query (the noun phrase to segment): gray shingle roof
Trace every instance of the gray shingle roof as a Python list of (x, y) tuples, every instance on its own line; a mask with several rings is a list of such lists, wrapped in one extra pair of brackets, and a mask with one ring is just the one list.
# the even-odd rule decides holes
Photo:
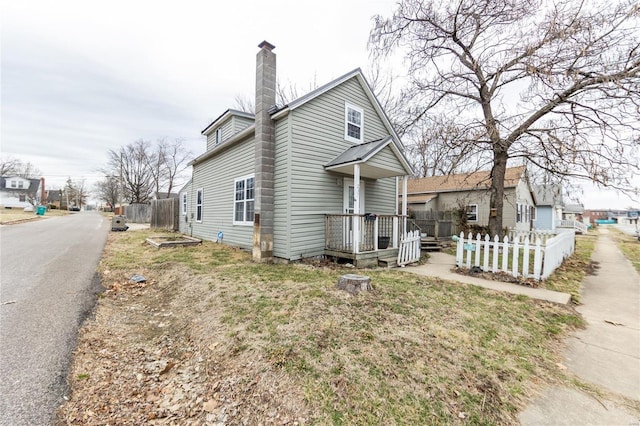
[(338, 165), (364, 161), (386, 145), (391, 142), (391, 136), (388, 137), (352, 146), (324, 166), (327, 168), (333, 167)]

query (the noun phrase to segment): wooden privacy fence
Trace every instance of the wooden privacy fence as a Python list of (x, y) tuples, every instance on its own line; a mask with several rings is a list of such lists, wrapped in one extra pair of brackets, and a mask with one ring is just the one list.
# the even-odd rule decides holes
[(148, 204), (131, 204), (124, 207), (127, 222), (134, 223), (150, 223), (151, 217), (151, 206)]
[(462, 231), (457, 239), (456, 266), (463, 268), (480, 267), (483, 271), (492, 272), (504, 272), (516, 277), (532, 278), (536, 280), (543, 280), (549, 277), (554, 270), (562, 264), (563, 260), (575, 251), (575, 231), (567, 230), (543, 241), (542, 235), (532, 233), (521, 240), (521, 235), (516, 235), (512, 240), (506, 235), (501, 243), (497, 234), (492, 240), (488, 234), (483, 237), (478, 233), (474, 239), (471, 232), (466, 239)]
[(397, 262), (398, 266), (403, 266), (407, 264), (419, 261), (421, 256), (421, 248), (420, 229), (415, 231), (406, 233), (401, 240), (398, 255)]
[(168, 199), (151, 200), (151, 228), (160, 228), (172, 230), (179, 230), (179, 198), (166, 198)]

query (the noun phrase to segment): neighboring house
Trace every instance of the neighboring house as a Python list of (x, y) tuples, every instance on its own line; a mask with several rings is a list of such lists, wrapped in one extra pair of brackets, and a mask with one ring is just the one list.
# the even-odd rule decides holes
[(567, 220), (580, 221), (581, 223), (585, 210), (583, 204), (565, 204), (563, 210), (562, 219)]
[[(462, 208), (466, 209), (468, 225), (488, 226), (490, 211), (490, 171), (479, 171), (472, 173), (409, 179), (406, 199), (411, 211), (423, 211), (432, 212), (455, 211)], [(530, 230), (531, 222), (536, 220), (535, 211), (535, 198), (524, 166), (508, 168), (505, 173), (503, 211), (503, 227)]]
[[(274, 46), (263, 42), (257, 55), (255, 115), (231, 109), (224, 112), (201, 132), (207, 139), (207, 151), (192, 161), (192, 180), (180, 190), (181, 232), (205, 239), (218, 240), (253, 251), (253, 256), (256, 261), (290, 260), (327, 255), (350, 259), (359, 266), (393, 254), (392, 250), (398, 246), (399, 236), (406, 226), (406, 215), (398, 214), (396, 199), (400, 176), (406, 182), (412, 170), (402, 150), (401, 142), (360, 70), (356, 69), (284, 106), (275, 106), (276, 76)], [(390, 248), (383, 248), (387, 241)]]
[(534, 228), (538, 230), (550, 230), (555, 231), (557, 225), (563, 218), (563, 209), (562, 186), (559, 184), (550, 184), (548, 185), (534, 185), (533, 190), (536, 202), (536, 210), (533, 223)]
[(61, 200), (62, 190), (46, 190), (46, 201), (48, 205), (52, 205), (56, 207), (58, 209), (62, 208)]
[(21, 208), (30, 207), (35, 204), (39, 204), (43, 198), (46, 198), (46, 194), (44, 191), (44, 178), (38, 179), (28, 179), (17, 176), (9, 176), (5, 177), (0, 177), (0, 207), (5, 208)]

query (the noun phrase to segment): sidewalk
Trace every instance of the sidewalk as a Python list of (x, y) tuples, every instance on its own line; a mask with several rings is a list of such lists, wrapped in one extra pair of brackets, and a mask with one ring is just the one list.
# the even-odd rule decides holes
[(439, 252), (430, 253), (430, 257), (427, 264), (416, 266), (408, 266), (404, 271), (426, 276), (437, 277), (443, 279), (470, 284), (497, 291), (502, 291), (514, 294), (525, 295), (531, 298), (548, 301), (560, 304), (567, 304), (570, 300), (570, 294), (554, 291), (495, 281), (455, 273), (450, 270), (455, 266), (455, 256)]
[[(567, 339), (567, 346), (564, 355), (564, 363), (569, 371), (584, 381), (608, 393), (640, 401), (640, 276), (603, 229), (600, 233), (592, 259), (601, 263), (597, 275), (585, 277), (582, 291), (582, 305), (578, 309), (588, 323), (587, 328), (576, 333)], [(613, 401), (601, 398), (597, 399), (574, 388), (554, 387), (544, 390), (538, 399), (520, 413), (519, 419), (523, 425), (570, 425), (579, 424), (602, 425), (640, 425), (640, 417)]]

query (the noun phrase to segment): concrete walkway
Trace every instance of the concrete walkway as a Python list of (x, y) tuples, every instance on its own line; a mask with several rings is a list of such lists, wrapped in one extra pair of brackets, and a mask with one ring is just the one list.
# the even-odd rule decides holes
[(439, 252), (430, 253), (430, 258), (426, 264), (417, 266), (409, 266), (404, 269), (406, 272), (410, 272), (426, 276), (437, 277), (443, 279), (465, 283), (474, 285), (493, 290), (506, 292), (514, 294), (523, 295), (536, 299), (548, 301), (561, 304), (567, 304), (570, 300), (570, 294), (543, 289), (533, 288), (520, 285), (494, 281), (455, 273), (450, 270), (455, 266), (455, 256)]
[(592, 259), (601, 265), (597, 275), (585, 277), (581, 298), (582, 304), (578, 309), (588, 323), (587, 328), (576, 333), (566, 340), (567, 346), (563, 355), (566, 367), (582, 381), (591, 384), (607, 394), (610, 398), (595, 398), (576, 389), (563, 387), (546, 388), (537, 399), (518, 416), (522, 425), (640, 425), (640, 415), (621, 405), (619, 396), (640, 402), (640, 276), (603, 229), (600, 233)]

